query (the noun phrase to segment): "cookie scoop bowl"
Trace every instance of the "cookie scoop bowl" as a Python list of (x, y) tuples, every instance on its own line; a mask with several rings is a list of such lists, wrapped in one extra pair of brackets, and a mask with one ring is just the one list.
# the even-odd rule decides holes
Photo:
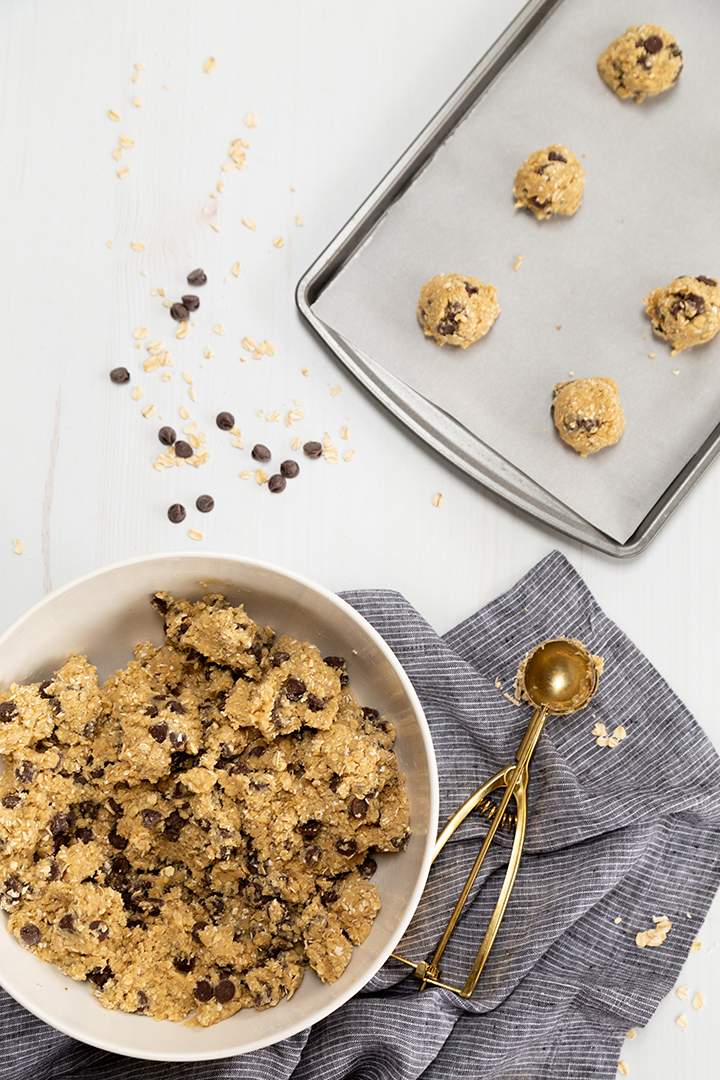
[(162, 627), (148, 600), (157, 589), (194, 599), (209, 591), (224, 591), (234, 602), (242, 601), (254, 619), (317, 645), (324, 654), (345, 655), (354, 692), (361, 703), (375, 706), (392, 719), (397, 729), (396, 753), (407, 781), (413, 834), (404, 853), (379, 857), (375, 879), (383, 904), (367, 941), (355, 948), (348, 968), (334, 984), (323, 984), (309, 968), (295, 996), (266, 1011), (244, 1010), (208, 1029), (104, 1009), (85, 982), (77, 983), (21, 946), (6, 929), (6, 916), (0, 915), (0, 983), (18, 1002), (42, 1020), (71, 1037), (104, 1050), (145, 1059), (167, 1061), (198, 1061), (242, 1054), (276, 1043), (318, 1022), (358, 992), (382, 966), (406, 929), (421, 895), (430, 866), (437, 825), (437, 775), (431, 739), (422, 708), (409, 681), (392, 652), (372, 627), (343, 600), (301, 577), (265, 564), (227, 555), (196, 553), (152, 556), (118, 564), (93, 573), (49, 595), (12, 626), (0, 639), (0, 685), (47, 677), (71, 652), (83, 652), (97, 665), (102, 678), (128, 661), (134, 643), (144, 639), (162, 641)]

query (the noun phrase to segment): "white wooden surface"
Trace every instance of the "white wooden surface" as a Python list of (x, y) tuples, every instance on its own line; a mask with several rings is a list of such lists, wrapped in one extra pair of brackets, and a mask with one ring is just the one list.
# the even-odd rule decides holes
[[(520, 6), (516, 0), (452, 0), (440, 8), (429, 0), (368, 0), (360, 7), (345, 0), (206, 1), (6, 0), (0, 7), (0, 204), (3, 218), (0, 299), (3, 309), (0, 550), (1, 622), (5, 626), (50, 589), (105, 563), (148, 552), (194, 547), (186, 527), (203, 528), (205, 548), (263, 558), (307, 574), (329, 587), (386, 586), (400, 590), (441, 630), (504, 589), (555, 545), (566, 552), (611, 616), (635, 639), (720, 744), (714, 681), (718, 647), (717, 529), (720, 522), (720, 467), (713, 468), (646, 554), (633, 563), (617, 563), (558, 539), (497, 504), (408, 437), (339, 371), (299, 323), (292, 295), (297, 278)], [(720, 912), (703, 931), (703, 949), (689, 959), (683, 982), (705, 994), (708, 1006), (698, 1014), (671, 997), (650, 1026), (622, 1051), (635, 1077), (711, 1076), (720, 1038), (713, 1024), (720, 981), (712, 959)], [(329, 431), (341, 449), (356, 449), (352, 463), (301, 463), (302, 475), (278, 498), (237, 475), (251, 463), (211, 422), (222, 407), (234, 412), (248, 447), (260, 439), (285, 457), (292, 434), (314, 439)], [(175, 426), (183, 402), (208, 436), (211, 458), (203, 468), (155, 472), (157, 417), (143, 420), (139, 409), (150, 402)], [(184, 342), (150, 287), (163, 285), (173, 297), (184, 291), (184, 273), (199, 264), (209, 275), (196, 325)], [(176, 360), (172, 383), (144, 373), (131, 334), (140, 325), (167, 342)], [(246, 170), (226, 174), (213, 232), (205, 214), (229, 141), (241, 135), (251, 143)], [(172, 527), (164, 515), (169, 502), (192, 503), (205, 490), (216, 497), (217, 511)], [(107, 371), (126, 364), (145, 393), (139, 404), (108, 381)], [(297, 399), (306, 417), (292, 429), (257, 418), (256, 410), (287, 410)], [(242, 336), (272, 340), (277, 356), (240, 363)], [(110, 153), (121, 133), (137, 143), (123, 155), (131, 173), (119, 181)], [(198, 404), (189, 401), (181, 370), (193, 375)], [(136, 85), (128, 80), (135, 62), (147, 65)], [(672, 1023), (681, 1010), (690, 1016), (686, 1033)], [(249, 110), (260, 120), (254, 131), (242, 124)], [(212, 54), (218, 67), (208, 76), (201, 65)], [(255, 233), (240, 225), (242, 216), (257, 220)], [(227, 273), (237, 259), (243, 268), (237, 280)], [(445, 494), (439, 510), (430, 503), (436, 490)], [(129, 250), (132, 240), (147, 245), (142, 255)], [(109, 107), (122, 115), (119, 124), (105, 118)], [(24, 541), (24, 555), (13, 554), (13, 539)], [(214, 360), (202, 360), (205, 344), (216, 350)], [(225, 324), (225, 336), (210, 333), (215, 322)], [(338, 437), (344, 423), (351, 429), (347, 444)]]

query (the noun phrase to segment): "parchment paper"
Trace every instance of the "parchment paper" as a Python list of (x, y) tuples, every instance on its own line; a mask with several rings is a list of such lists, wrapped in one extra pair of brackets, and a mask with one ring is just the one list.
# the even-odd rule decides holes
[[(625, 541), (720, 419), (720, 339), (671, 359), (668, 345), (653, 336), (642, 308), (647, 292), (681, 274), (720, 276), (720, 2), (655, 0), (650, 7), (621, 0), (566, 0), (505, 69), (316, 302), (316, 314), (351, 343), (455, 418), (562, 502), (615, 539)], [(598, 53), (629, 25), (650, 19), (672, 30), (684, 51), (685, 67), (677, 87), (642, 106), (618, 101), (594, 70)], [(469, 273), (497, 286), (503, 313), (487, 337), (466, 351), (438, 347), (423, 337), (414, 315), (419, 287), (433, 273)], [(557, 439), (549, 414), (552, 384), (574, 376), (611, 375), (619, 383), (626, 416), (626, 434), (618, 445), (583, 461)], [(529, 152), (552, 142), (566, 144), (581, 157), (587, 174), (584, 204), (574, 218), (537, 223), (528, 213), (514, 210), (511, 192), (515, 171)], [(516, 255), (525, 256), (520, 270), (511, 269)]]

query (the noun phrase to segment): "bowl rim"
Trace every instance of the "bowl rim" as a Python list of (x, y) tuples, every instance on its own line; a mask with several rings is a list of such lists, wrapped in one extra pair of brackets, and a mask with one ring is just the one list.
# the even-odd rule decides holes
[(419, 874), (406, 906), (406, 911), (386, 945), (373, 963), (371, 974), (357, 976), (345, 990), (327, 1006), (315, 1010), (306, 1021), (293, 1023), (280, 1037), (264, 1036), (251, 1041), (240, 1048), (187, 1052), (139, 1052), (108, 1037), (88, 1037), (67, 1024), (50, 1019), (45, 1009), (22, 991), (13, 986), (12, 971), (0, 969), (0, 986), (26, 1010), (54, 1029), (87, 1045), (123, 1056), (143, 1060), (171, 1062), (189, 1062), (215, 1060), (244, 1055), (284, 1041), (309, 1028), (336, 1011), (356, 994), (380, 971), (401, 939), (416, 911), (430, 871), (438, 824), (439, 786), (436, 757), (429, 727), (423, 707), (405, 670), (386, 641), (372, 625), (342, 597), (305, 576), (270, 562), (217, 551), (171, 551), (138, 556), (104, 565), (51, 590), (14, 621), (0, 636), (0, 651), (16, 631), (50, 602), (95, 578), (136, 565), (178, 559), (188, 562), (217, 559), (276, 574), (317, 593), (347, 615), (371, 638), (395, 671), (411, 706), (421, 735), (428, 767), (429, 801), (429, 827)]

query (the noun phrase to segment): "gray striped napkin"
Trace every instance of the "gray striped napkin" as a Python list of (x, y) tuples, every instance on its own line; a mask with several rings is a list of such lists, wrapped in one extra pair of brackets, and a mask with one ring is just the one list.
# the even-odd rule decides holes
[[(560, 634), (579, 638), (606, 660), (606, 670), (593, 706), (575, 717), (550, 721), (533, 760), (527, 847), (514, 893), (488, 966), (471, 1002), (435, 988), (419, 995), (409, 971), (391, 960), (358, 996), (320, 1024), (279, 1045), (245, 1057), (188, 1065), (139, 1062), (90, 1049), (49, 1029), (0, 992), (2, 1080), (52, 1080), (71, 1077), (107, 1080), (396, 1080), (610, 1080), (614, 1077), (625, 1030), (645, 1024), (675, 979), (707, 911), (720, 878), (720, 759), (690, 714), (643, 655), (603, 613), (577, 574), (559, 553), (552, 553), (509, 591), (441, 638), (397, 593), (382, 591), (347, 592), (344, 597), (378, 629), (403, 663), (423, 703), (433, 734), (439, 768), (443, 819), (486, 777), (511, 760), (530, 713), (507, 700), (499, 687), (511, 689), (519, 658), (541, 639)], [(485, 827), (480, 816), (470, 818), (438, 861), (401, 951), (417, 959), (427, 955), (438, 938), (476, 852)], [(501, 835), (448, 952), (443, 974), (461, 981), (479, 943), (506, 860), (510, 837)], [(667, 916), (674, 926), (661, 947), (638, 949), (635, 934), (652, 926), (654, 914)], [(628, 737), (614, 748), (598, 748), (591, 731), (595, 723), (625, 727)]]

